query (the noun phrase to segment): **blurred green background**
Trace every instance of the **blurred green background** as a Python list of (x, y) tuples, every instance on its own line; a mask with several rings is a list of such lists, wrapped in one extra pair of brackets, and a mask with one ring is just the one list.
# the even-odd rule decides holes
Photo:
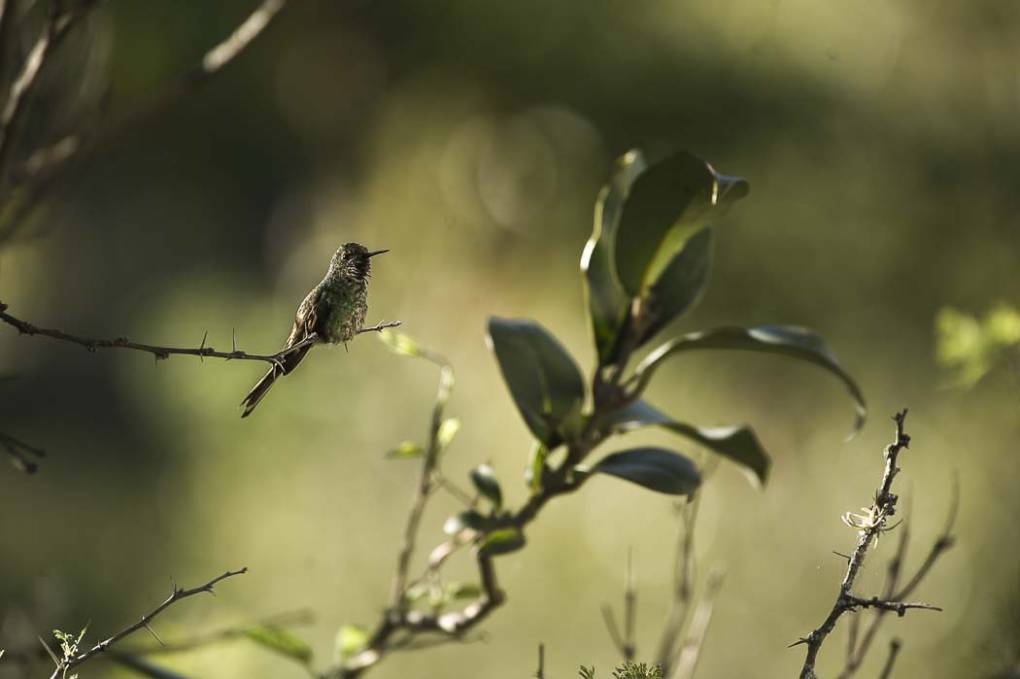
[[(717, 230), (715, 269), (707, 297), (679, 328), (776, 322), (807, 325), (824, 334), (870, 399), (871, 419), (860, 437), (843, 444), (853, 413), (837, 381), (779, 357), (708, 353), (676, 359), (658, 377), (650, 399), (670, 414), (703, 424), (751, 422), (775, 457), (771, 483), (760, 493), (725, 462), (707, 485), (696, 537), (701, 574), (717, 563), (728, 570), (698, 676), (795, 676), (804, 651), (785, 647), (818, 624), (832, 603), (853, 535), (838, 516), (871, 501), (895, 409), (909, 406), (912, 441), (898, 482), (910, 505), (916, 564), (941, 526), (955, 471), (962, 482), (958, 542), (916, 594), (946, 609), (888, 621), (863, 676), (876, 675), (889, 634), (904, 638), (897, 676), (982, 677), (1017, 662), (1020, 592), (1017, 449), (1020, 397), (1016, 375), (999, 369), (971, 390), (951, 390), (933, 358), (933, 319), (944, 304), (974, 312), (1019, 299), (1020, 4), (993, 0), (821, 3), (810, 0), (675, 2), (329, 2), (296, 2), (221, 77), (122, 138), (61, 181), (27, 234), (0, 249), (0, 297), (20, 318), (81, 333), (196, 347), (207, 329), (210, 344), (268, 354), (281, 345), (301, 296), (320, 279), (333, 249), (349, 239), (393, 251), (375, 263), (369, 320), (402, 319), (404, 331), (451, 358), (459, 377), (449, 412), (465, 423), (445, 461), (451, 477), (489, 460), (517, 505), (529, 441), (483, 340), (487, 315), (534, 317), (556, 334), (586, 367), (592, 362), (577, 265), (597, 192), (615, 156), (631, 147), (688, 149), (751, 182), (752, 192)], [(395, 357), (372, 337), (315, 353), (244, 422), (235, 406), (263, 369), (260, 364), (101, 352), (19, 335), (0, 327), (0, 373), (18, 377), (0, 384), (0, 428), (50, 452), (34, 478), (0, 469), (0, 647), (33, 647), (55, 627), (110, 634), (165, 597), (170, 576), (187, 586), (245, 564), (251, 573), (220, 585), (217, 596), (180, 603), (154, 626), (164, 640), (307, 606), (318, 619), (302, 631), (325, 665), (341, 623), (374, 624), (384, 604), (417, 466), (382, 457), (396, 442), (424, 437), (436, 374), (429, 364)], [(598, 611), (603, 601), (619, 602), (627, 550), (633, 547), (639, 594), (639, 659), (651, 659), (668, 605), (675, 525), (669, 499), (605, 477), (550, 505), (528, 532), (528, 548), (496, 562), (509, 602), (481, 627), (484, 641), (390, 656), (368, 676), (522, 678), (534, 672), (537, 644), (546, 643), (548, 677), (574, 677), (578, 663), (597, 664), (605, 675), (617, 660)], [(58, 133), (94, 110), (107, 84), (114, 112), (157, 91), (232, 30), (253, 2), (110, 1), (91, 19), (87, 39), (71, 41), (32, 110), (38, 133)], [(200, 677), (303, 676), (298, 666), (239, 641), (165, 661)], [(895, 540), (883, 540), (858, 583), (864, 594), (876, 593)], [(422, 549), (437, 543), (453, 502), (440, 497), (425, 518)], [(823, 648), (821, 670), (829, 675), (843, 656), (845, 628)], [(124, 676), (97, 660), (81, 668), (81, 677)], [(631, 436), (691, 450), (688, 443), (647, 432)]]

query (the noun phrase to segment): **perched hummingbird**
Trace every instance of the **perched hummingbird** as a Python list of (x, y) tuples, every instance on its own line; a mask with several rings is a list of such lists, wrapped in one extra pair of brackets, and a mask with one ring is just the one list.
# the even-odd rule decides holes
[(278, 365), (274, 365), (252, 389), (242, 401), (243, 410), (242, 417), (247, 417), (278, 378), (293, 371), (313, 345), (319, 343), (347, 343), (362, 329), (367, 309), (367, 280), (370, 274), (370, 259), (389, 250), (368, 251), (363, 245), (351, 242), (343, 244), (332, 257), (324, 279), (308, 293), (298, 308), (292, 329), (281, 352), (285, 354)]

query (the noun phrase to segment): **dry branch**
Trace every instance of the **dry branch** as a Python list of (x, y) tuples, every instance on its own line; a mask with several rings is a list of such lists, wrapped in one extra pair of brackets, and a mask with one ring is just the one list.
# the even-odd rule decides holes
[[(302, 342), (274, 354), (254, 354), (238, 350), (235, 345), (231, 351), (219, 351), (205, 344), (207, 333), (199, 347), (171, 347), (132, 342), (128, 338), (104, 339), (89, 338), (68, 333), (58, 329), (38, 327), (7, 313), (8, 306), (0, 301), (0, 320), (16, 328), (21, 334), (42, 336), (79, 345), (92, 352), (98, 349), (125, 349), (139, 351), (151, 354), (158, 360), (167, 359), (172, 355), (184, 355), (219, 358), (230, 360), (245, 360), (266, 362), (282, 368), (282, 360), (289, 354), (315, 342), (317, 338), (314, 334)], [(401, 321), (391, 321), (364, 328), (358, 333), (375, 332), (401, 325)]]
[[(863, 598), (850, 593), (870, 547), (876, 542), (879, 535), (892, 529), (887, 523), (896, 513), (898, 498), (892, 491), (893, 480), (899, 471), (898, 458), (901, 451), (909, 446), (910, 440), (903, 427), (907, 410), (895, 414), (895, 439), (884, 451), (885, 464), (882, 479), (874, 498), (874, 504), (860, 515), (846, 514), (843, 521), (858, 528), (858, 538), (855, 548), (847, 560), (847, 567), (834, 605), (820, 626), (790, 646), (807, 645), (806, 657), (800, 674), (801, 679), (816, 679), (815, 669), (818, 653), (842, 614), (866, 608), (876, 609), (876, 616), (893, 611), (901, 616), (911, 609), (942, 610), (927, 603), (903, 601), (903, 597), (910, 593), (920, 580), (915, 574), (909, 585), (896, 593), (894, 584), (887, 583), (884, 597)], [(879, 617), (875, 619), (860, 645), (855, 649), (858, 631), (858, 622), (852, 622), (850, 629), (850, 644), (848, 650), (848, 667), (853, 659), (856, 667), (872, 641)], [(898, 576), (906, 543), (904, 538), (889, 569), (890, 576), (894, 579)], [(953, 542), (948, 535), (936, 542), (936, 557)], [(926, 560), (919, 571), (922, 579), (932, 565)], [(890, 669), (896, 653), (891, 651), (891, 657), (887, 664)], [(848, 676), (854, 671), (850, 668), (849, 673), (845, 670), (843, 676)], [(955, 517), (955, 507), (950, 516)]]
[(86, 651), (72, 657), (59, 659), (50, 679), (57, 679), (65, 675), (67, 671), (77, 666), (95, 656), (105, 652), (114, 644), (125, 637), (143, 628), (149, 629), (150, 622), (166, 609), (175, 603), (185, 598), (203, 593), (212, 593), (215, 585), (221, 581), (247, 572), (247, 567), (234, 571), (228, 571), (199, 586), (189, 589), (181, 588), (173, 584), (171, 593), (168, 598), (152, 610), (141, 617), (139, 621), (126, 627), (108, 638), (99, 642)]

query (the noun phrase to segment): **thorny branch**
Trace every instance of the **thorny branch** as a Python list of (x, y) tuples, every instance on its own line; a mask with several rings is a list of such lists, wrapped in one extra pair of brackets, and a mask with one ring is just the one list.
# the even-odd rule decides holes
[[(875, 495), (874, 504), (861, 515), (848, 514), (843, 520), (858, 528), (858, 539), (854, 550), (847, 560), (847, 568), (834, 605), (822, 624), (807, 636), (791, 645), (807, 645), (806, 657), (800, 675), (801, 679), (815, 679), (817, 675), (815, 671), (817, 656), (825, 640), (843, 614), (865, 608), (876, 608), (876, 616), (892, 611), (902, 616), (909, 609), (942, 610), (934, 606), (921, 602), (906, 602), (902, 599), (909, 594), (920, 578), (912, 578), (910, 585), (897, 592), (887, 588), (887, 593), (892, 592), (892, 596), (886, 597), (863, 598), (853, 595), (851, 591), (868, 551), (880, 534), (892, 529), (887, 522), (895, 515), (898, 498), (892, 491), (893, 480), (899, 471), (898, 458), (901, 451), (909, 446), (910, 438), (904, 431), (903, 426), (907, 410), (895, 414), (895, 440), (884, 450), (885, 466), (880, 486)], [(935, 544), (946, 543), (936, 551), (944, 551), (952, 542), (949, 535)], [(919, 572), (922, 578), (932, 566), (927, 560)], [(851, 644), (856, 641), (857, 627), (851, 625)], [(896, 574), (901, 566), (894, 561)], [(951, 516), (955, 516), (955, 502)], [(866, 642), (870, 646), (870, 636)]]
[(152, 620), (174, 603), (188, 597), (203, 593), (212, 593), (215, 585), (221, 581), (234, 576), (246, 573), (248, 568), (244, 567), (236, 571), (227, 571), (202, 585), (190, 589), (180, 588), (176, 584), (172, 584), (172, 591), (168, 598), (155, 608), (141, 617), (139, 621), (125, 628), (104, 640), (99, 642), (88, 650), (77, 655), (59, 659), (50, 679), (57, 679), (65, 675), (67, 671), (97, 655), (104, 653), (114, 644), (125, 637), (143, 628), (148, 628)]
[[(929, 572), (937, 559), (954, 544), (952, 532), (958, 512), (959, 504), (959, 490), (958, 479), (954, 478), (950, 506), (944, 525), (925, 558), (906, 585), (901, 587), (900, 583), (910, 535), (910, 527), (909, 518), (904, 522), (895, 554), (888, 564), (883, 592), (880, 598), (891, 601), (902, 601), (909, 596)], [(859, 634), (861, 615), (851, 616), (846, 662), (837, 679), (850, 679), (860, 667), (869, 651), (888, 610), (879, 608), (874, 610), (873, 614), (869, 619), (863, 635)], [(891, 658), (895, 658), (895, 653), (891, 652)]]
[[(303, 341), (277, 353), (266, 355), (249, 353), (236, 349), (236, 337), (231, 351), (219, 351), (205, 344), (207, 333), (199, 347), (172, 347), (153, 345), (134, 342), (125, 337), (113, 339), (98, 339), (79, 336), (56, 329), (38, 327), (15, 317), (7, 313), (8, 306), (0, 301), (0, 320), (16, 328), (21, 334), (42, 336), (79, 345), (92, 352), (98, 349), (127, 349), (150, 353), (158, 360), (167, 359), (172, 355), (190, 355), (202, 358), (209, 357), (231, 360), (246, 360), (267, 362), (282, 369), (282, 360), (289, 354), (317, 341), (317, 337), (313, 334)], [(402, 325), (400, 320), (382, 323), (361, 329), (358, 333), (377, 332)]]

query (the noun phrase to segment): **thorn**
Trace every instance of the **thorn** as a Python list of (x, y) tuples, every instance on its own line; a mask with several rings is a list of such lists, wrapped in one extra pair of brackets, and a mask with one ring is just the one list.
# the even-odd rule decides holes
[(849, 555), (833, 550), (832, 553), (837, 556), (841, 557), (849, 562), (851, 559), (850, 555)]
[(232, 353), (237, 353), (236, 332), (234, 328), (232, 328)]
[(37, 638), (42, 645), (44, 649), (49, 656), (53, 661), (59, 669), (62, 665), (61, 661), (56, 657), (52, 650), (44, 640), (43, 640), (41, 636), (37, 636)]
[(152, 635), (161, 646), (165, 647), (166, 645), (161, 638), (157, 635), (148, 622), (143, 619), (143, 625), (146, 630)]
[(204, 352), (205, 346), (207, 339), (208, 334), (208, 330), (206, 330), (203, 336), (199, 351), (199, 357), (201, 362), (204, 362)]

